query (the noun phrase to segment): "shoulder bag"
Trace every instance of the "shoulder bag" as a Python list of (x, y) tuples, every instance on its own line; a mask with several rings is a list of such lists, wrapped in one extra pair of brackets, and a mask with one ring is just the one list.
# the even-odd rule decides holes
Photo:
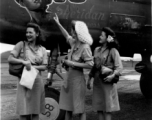
[[(101, 65), (101, 78), (103, 78), (103, 79), (112, 74), (113, 74), (114, 70), (110, 68), (109, 69), (106, 65), (110, 52), (110, 49), (109, 51), (105, 61), (103, 65)], [(110, 84), (117, 83), (119, 80), (119, 76), (115, 75), (115, 76), (112, 80), (111, 82), (105, 82), (108, 83), (112, 83)]]
[[(22, 63), (9, 63), (9, 74), (10, 74), (17, 77), (21, 78), (22, 73), (24, 66)], [(23, 40), (23, 47), (24, 61), (26, 59), (25, 54), (26, 50), (25, 49), (25, 43)], [(20, 52), (21, 52), (21, 51), (20, 50)]]

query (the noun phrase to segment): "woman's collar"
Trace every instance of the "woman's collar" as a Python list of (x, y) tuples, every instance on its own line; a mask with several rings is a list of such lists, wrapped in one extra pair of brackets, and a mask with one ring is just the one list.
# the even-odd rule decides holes
[(76, 42), (74, 47), (74, 51), (75, 50), (79, 49), (82, 45), (82, 43), (80, 42)]
[[(99, 52), (103, 52), (108, 49), (108, 46), (103, 47), (102, 45), (98, 50)], [(102, 50), (102, 48), (103, 48), (103, 49)]]

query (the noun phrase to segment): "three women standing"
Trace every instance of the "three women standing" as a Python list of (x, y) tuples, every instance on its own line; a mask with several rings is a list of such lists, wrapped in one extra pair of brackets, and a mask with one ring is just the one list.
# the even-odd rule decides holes
[(67, 41), (70, 45), (71, 46), (71, 50), (69, 54), (68, 55), (68, 60), (65, 60), (64, 63), (65, 64), (68, 66), (69, 66), (67, 76), (67, 85), (65, 88), (64, 85), (61, 89), (59, 105), (60, 105), (60, 108), (67, 111), (66, 114), (65, 120), (72, 120), (72, 114), (79, 114), (80, 119), (82, 120), (86, 120), (85, 107), (85, 95), (86, 85), (83, 69), (84, 68), (90, 69), (93, 65), (93, 60), (92, 53), (90, 47), (93, 41), (91, 36), (85, 23), (81, 21), (72, 21), (71, 36), (69, 34), (63, 27), (60, 23), (57, 14), (55, 18), (54, 16), (55, 23), (56, 22)]
[[(21, 41), (16, 44), (9, 57), (8, 60), (9, 63), (21, 63), (25, 66), (27, 70), (31, 70), (31, 66), (36, 68), (36, 69), (40, 71), (35, 80), (32, 90), (26, 88), (18, 83), (17, 96), (17, 114), (21, 115), (20, 116), (20, 120), (39, 120), (39, 114), (45, 112), (45, 95), (43, 79), (41, 77), (41, 71), (42, 71), (46, 70), (47, 60), (47, 53), (45, 48), (41, 46), (42, 36), (42, 34), (40, 28), (37, 24), (33, 23), (28, 23), (27, 25), (26, 32), (26, 36), (27, 40), (25, 41)], [(25, 51), (25, 56), (26, 60), (24, 60), (24, 49)]]
[[(84, 75), (83, 68), (91, 69), (93, 65), (93, 60), (92, 53), (90, 47), (93, 41), (86, 24), (81, 21), (72, 21), (71, 36), (69, 34), (63, 27), (60, 23), (57, 15), (53, 18), (59, 27), (62, 33), (71, 47), (71, 51), (68, 55), (68, 60), (65, 60), (64, 63), (65, 65), (69, 66), (67, 77), (67, 87), (63, 86), (61, 89), (60, 99), (59, 103), (61, 109), (66, 110), (66, 120), (72, 120), (72, 114), (79, 114), (81, 120), (86, 120), (85, 107), (85, 96), (86, 84)], [(99, 120), (111, 120), (111, 112), (120, 110), (118, 98), (117, 88), (116, 84), (107, 83), (112, 81), (115, 76), (119, 76), (121, 74), (122, 66), (119, 53), (117, 50), (117, 45), (115, 39), (114, 40), (115, 34), (111, 29), (106, 27), (102, 29), (100, 40), (101, 47), (96, 48), (94, 53), (95, 65), (97, 65), (97, 59), (100, 60), (101, 65), (105, 60), (108, 54), (109, 55), (107, 59), (107, 64), (109, 68), (114, 69), (114, 73), (106, 77), (105, 79), (101, 78), (97, 71), (91, 71), (90, 75), (95, 74), (89, 77), (91, 78), (88, 81), (88, 88), (90, 88), (90, 81), (93, 76), (94, 77), (93, 98), (93, 109), (98, 111)], [(40, 45), (41, 37), (41, 33), (40, 29), (38, 25), (30, 22), (27, 26), (26, 33), (27, 41), (25, 41), (26, 60), (23, 59), (23, 48), (24, 42), (17, 43), (11, 54), (7, 60), (11, 63), (20, 63), (24, 64), (27, 70), (31, 70), (31, 65), (40, 71), (46, 70), (47, 56), (46, 49)], [(20, 116), (20, 120), (39, 120), (39, 113), (45, 112), (45, 100), (44, 85), (41, 76), (41, 72), (40, 72), (36, 79), (32, 90), (27, 89), (19, 84), (18, 83), (17, 98), (17, 112)]]
[[(115, 38), (115, 34), (110, 28), (106, 27), (102, 29), (99, 42), (101, 45), (101, 47), (97, 47), (94, 52), (94, 65), (95, 65), (92, 69), (90, 73), (87, 85), (90, 90), (90, 83), (91, 77), (94, 77), (93, 88), (93, 103), (92, 101), (93, 106), (93, 110), (97, 111), (98, 113), (99, 120), (111, 120), (111, 112), (120, 110), (119, 101), (118, 102), (117, 84), (109, 83), (115, 78), (113, 77), (120, 76), (121, 74), (122, 68), (123, 68), (122, 64), (118, 50), (117, 51), (118, 46), (117, 42)], [(107, 67), (112, 69), (113, 70), (114, 70), (113, 74), (110, 75), (105, 78), (102, 78), (101, 75), (101, 68), (99, 71), (98, 68), (99, 68), (103, 65), (104, 65), (105, 61)]]

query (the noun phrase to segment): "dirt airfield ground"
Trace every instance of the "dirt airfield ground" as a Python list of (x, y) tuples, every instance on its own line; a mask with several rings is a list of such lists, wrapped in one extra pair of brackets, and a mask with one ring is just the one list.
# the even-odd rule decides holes
[[(118, 112), (114, 112), (113, 115), (113, 120), (152, 120), (152, 100), (148, 100), (141, 94), (139, 86), (139, 82), (140, 74), (135, 71), (134, 72), (133, 66), (134, 68), (135, 63), (129, 62), (123, 62), (124, 67), (123, 74), (118, 84), (118, 91), (120, 104), (121, 110)], [(1, 120), (18, 120), (18, 117), (15, 112), (16, 106), (16, 99), (17, 83), (17, 79), (9, 74), (8, 71), (8, 64), (6, 63), (2, 63), (1, 66)], [(98, 120), (97, 117), (97, 113), (92, 111), (92, 106), (91, 108), (92, 99), (91, 101), (92, 95), (92, 90), (87, 90), (86, 99), (86, 106), (87, 120)], [(60, 87), (62, 83), (62, 81), (58, 76), (54, 75), (54, 80), (53, 87), (56, 87), (60, 89)], [(46, 77), (47, 72), (46, 71), (43, 75), (44, 80)], [(78, 120), (78, 119), (77, 115), (76, 117), (75, 115), (74, 120)], [(63, 76), (66, 73), (62, 73)]]

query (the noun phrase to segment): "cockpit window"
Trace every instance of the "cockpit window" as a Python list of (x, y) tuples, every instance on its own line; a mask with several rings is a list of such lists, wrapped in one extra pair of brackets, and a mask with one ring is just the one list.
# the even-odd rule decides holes
[(147, 4), (151, 3), (151, 0), (113, 0), (116, 1), (127, 2), (136, 3)]

